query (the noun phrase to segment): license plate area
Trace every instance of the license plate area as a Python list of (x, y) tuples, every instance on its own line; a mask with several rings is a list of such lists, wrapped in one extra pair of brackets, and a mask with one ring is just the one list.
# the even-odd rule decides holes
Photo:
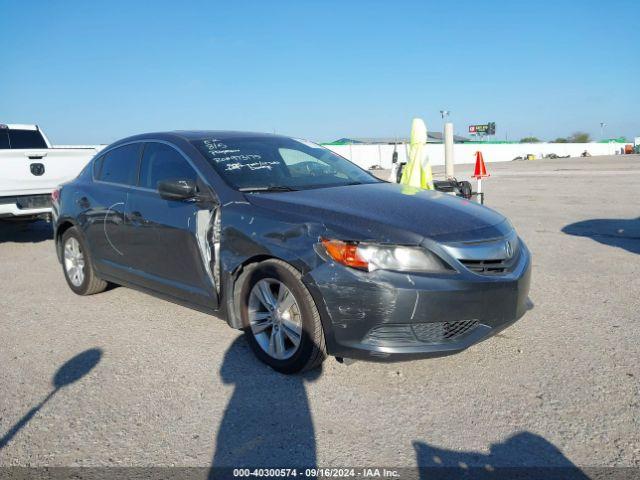
[(51, 206), (51, 202), (50, 195), (46, 194), (41, 195), (21, 196), (16, 198), (16, 204), (19, 209), (30, 209), (47, 208)]

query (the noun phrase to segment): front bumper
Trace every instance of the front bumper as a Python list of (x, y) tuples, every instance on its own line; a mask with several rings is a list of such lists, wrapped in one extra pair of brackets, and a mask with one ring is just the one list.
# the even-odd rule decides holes
[(531, 273), (531, 256), (523, 242), (512, 270), (502, 275), (483, 275), (472, 272), (463, 267), (453, 274), (424, 275), (379, 271), (373, 272), (359, 272), (328, 261), (305, 276), (305, 282), (314, 297), (322, 318), (328, 353), (335, 356), (371, 360), (402, 360), (440, 356), (456, 353), (495, 334), (521, 318), (531, 305), (528, 298)]

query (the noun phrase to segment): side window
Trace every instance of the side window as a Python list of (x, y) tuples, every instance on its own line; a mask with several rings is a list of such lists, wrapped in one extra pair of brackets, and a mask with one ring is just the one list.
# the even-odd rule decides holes
[(100, 179), (100, 176), (104, 155), (94, 160), (93, 165), (93, 177), (96, 179)]
[(100, 161), (101, 167), (98, 172), (94, 172), (99, 174), (98, 179), (102, 181), (127, 185), (136, 185), (138, 162), (141, 144), (137, 143), (115, 148), (101, 157)]
[(178, 179), (182, 180), (187, 179), (197, 181), (197, 174), (193, 168), (183, 156), (173, 148), (165, 144), (152, 142), (148, 142), (145, 147), (140, 170), (140, 186), (156, 190), (159, 182), (172, 179)]

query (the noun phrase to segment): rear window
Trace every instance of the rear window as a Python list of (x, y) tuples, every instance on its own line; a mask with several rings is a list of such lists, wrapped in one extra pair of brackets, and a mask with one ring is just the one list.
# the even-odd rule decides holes
[(136, 143), (123, 146), (113, 149), (98, 159), (96, 166), (98, 171), (95, 172), (98, 180), (114, 183), (128, 185), (134, 185), (137, 183), (138, 167), (138, 162), (142, 143)]
[(41, 133), (37, 130), (4, 129), (0, 133), (0, 149), (41, 149), (48, 148), (46, 143)]

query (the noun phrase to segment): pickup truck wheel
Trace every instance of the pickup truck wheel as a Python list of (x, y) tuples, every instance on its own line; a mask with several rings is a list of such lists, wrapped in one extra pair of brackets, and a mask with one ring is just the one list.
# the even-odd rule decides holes
[(275, 370), (287, 374), (292, 374), (317, 368), (326, 358), (326, 350), (324, 336), (319, 314), (315, 302), (302, 282), (300, 273), (287, 263), (274, 259), (259, 263), (249, 272), (240, 288), (240, 312), (247, 340), (257, 357)]
[(62, 238), (62, 264), (65, 278), (72, 291), (79, 295), (89, 295), (102, 292), (107, 288), (108, 283), (96, 276), (91, 263), (88, 249), (85, 244), (76, 227), (72, 227), (65, 231)]

